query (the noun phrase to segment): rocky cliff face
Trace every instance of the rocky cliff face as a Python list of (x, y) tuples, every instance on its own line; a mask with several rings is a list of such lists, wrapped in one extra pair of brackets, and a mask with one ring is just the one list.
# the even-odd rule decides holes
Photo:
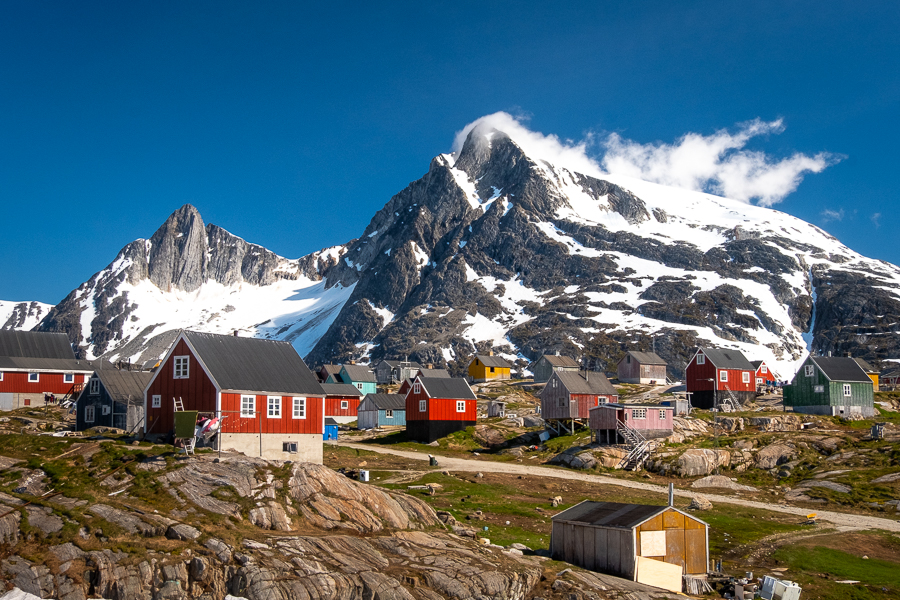
[(460, 371), (473, 351), (495, 350), (522, 368), (545, 351), (580, 356), (590, 367), (611, 369), (625, 349), (657, 349), (677, 378), (698, 344), (740, 349), (752, 359), (764, 359), (784, 379), (807, 352), (851, 353), (874, 362), (900, 354), (900, 271), (896, 266), (857, 255), (819, 228), (778, 211), (625, 178), (585, 174), (525, 153), (520, 145), (503, 132), (475, 128), (457, 153), (434, 157), (426, 174), (389, 200), (357, 240), (292, 261), (204, 222), (191, 205), (177, 210), (150, 239), (129, 243), (111, 265), (74, 291), (41, 322), (39, 329), (67, 332), (84, 357), (154, 359), (179, 327), (228, 333), (237, 328), (250, 335), (289, 340), (311, 363), (403, 357)]

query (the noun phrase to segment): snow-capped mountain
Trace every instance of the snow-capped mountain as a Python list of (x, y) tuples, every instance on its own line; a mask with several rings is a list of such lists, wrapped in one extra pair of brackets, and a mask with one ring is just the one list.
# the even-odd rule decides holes
[(20, 302), (0, 301), (0, 329), (29, 330), (39, 323), (48, 313), (54, 306), (34, 301), (26, 302)]
[(874, 361), (899, 356), (900, 269), (891, 264), (862, 257), (819, 228), (781, 212), (706, 194), (584, 171), (580, 165), (550, 162), (502, 132), (485, 126), (472, 128), (458, 152), (434, 157), (427, 173), (388, 201), (357, 240), (290, 261), (212, 225), (205, 226), (194, 207), (182, 207), (149, 239), (129, 243), (110, 265), (74, 291), (42, 320), (38, 329), (67, 332), (84, 356), (148, 360), (160, 355), (178, 327), (290, 340), (310, 362), (405, 356), (458, 369), (475, 350), (491, 349), (523, 365), (543, 353), (557, 350), (608, 367), (626, 349), (656, 349), (677, 375), (697, 345), (739, 348), (751, 359), (764, 359), (785, 379), (807, 351), (851, 353)]

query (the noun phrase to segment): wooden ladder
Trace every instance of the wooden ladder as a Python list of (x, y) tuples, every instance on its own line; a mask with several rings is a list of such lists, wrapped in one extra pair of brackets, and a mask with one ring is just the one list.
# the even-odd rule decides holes
[(183, 412), (184, 410), (184, 406), (182, 398), (180, 397), (176, 400), (173, 396), (174, 410), (177, 412)]

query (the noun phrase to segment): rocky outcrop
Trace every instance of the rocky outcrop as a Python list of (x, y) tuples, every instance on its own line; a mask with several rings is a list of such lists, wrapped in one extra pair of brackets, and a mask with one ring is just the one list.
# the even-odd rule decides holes
[(752, 417), (748, 419), (749, 426), (756, 427), (761, 431), (797, 431), (801, 429), (803, 421), (799, 416), (791, 414), (768, 417)]
[(769, 445), (759, 450), (756, 455), (756, 466), (761, 469), (771, 469), (788, 462), (796, 455), (796, 450), (794, 446), (787, 443), (778, 442)]
[(711, 473), (718, 467), (726, 467), (730, 465), (731, 455), (727, 450), (699, 449), (689, 449), (679, 456), (674, 465), (674, 469), (677, 474), (683, 477), (689, 477), (707, 475)]
[(712, 475), (696, 480), (690, 484), (692, 488), (717, 488), (728, 489), (736, 491), (756, 491), (755, 487), (739, 484), (726, 476), (718, 475)]

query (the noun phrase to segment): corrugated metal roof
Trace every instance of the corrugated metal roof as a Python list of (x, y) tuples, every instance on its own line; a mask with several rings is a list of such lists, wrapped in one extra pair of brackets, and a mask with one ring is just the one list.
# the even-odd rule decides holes
[(431, 378), (449, 378), (451, 377), (449, 373), (446, 369), (421, 369), (417, 372), (424, 377)]
[(414, 368), (419, 369), (423, 366), (414, 361), (388, 360), (386, 359), (381, 362), (388, 364), (391, 368), (404, 367)]
[(405, 396), (398, 394), (367, 394), (364, 400), (370, 400), (378, 410), (405, 410)]
[(715, 367), (720, 369), (747, 370), (755, 371), (756, 370), (753, 366), (740, 351), (728, 349), (706, 348), (700, 348), (700, 351), (712, 362)]
[(877, 373), (880, 372), (873, 367), (868, 362), (863, 359), (859, 358), (852, 358), (866, 373)]
[(510, 364), (506, 360), (501, 357), (497, 356), (483, 355), (476, 355), (475, 359), (478, 359), (483, 365), (488, 367), (503, 368), (512, 368)]
[(841, 382), (866, 382), (870, 383), (872, 381), (860, 365), (853, 358), (845, 357), (822, 357), (812, 356), (811, 359), (822, 371), (830, 381)]
[(376, 378), (374, 372), (366, 365), (355, 365), (345, 364), (342, 369), (350, 379), (353, 382), (376, 382)]
[(324, 396), (324, 391), (315, 377), (289, 342), (187, 331), (183, 331), (184, 335), (221, 389), (229, 390)]
[(75, 355), (67, 336), (63, 333), (55, 333), (8, 330), (0, 330), (0, 356), (7, 357), (66, 360), (75, 360)]
[(572, 394), (618, 395), (618, 393), (603, 373), (597, 372), (589, 372), (586, 379), (584, 372), (557, 371), (553, 376), (559, 379), (565, 388)]
[(102, 369), (94, 372), (93, 377), (98, 377), (112, 399), (118, 401), (137, 403), (143, 404), (143, 394), (153, 376), (152, 372), (126, 371), (111, 369)]
[(663, 512), (670, 507), (608, 502), (585, 501), (552, 517), (552, 520), (559, 520), (576, 522), (605, 527), (630, 529)]
[(339, 425), (337, 421), (330, 417), (326, 417), (324, 420), (324, 425), (329, 426), (337, 426)]
[(429, 378), (421, 376), (417, 378), (423, 385), (429, 397), (433, 398), (452, 399), (477, 399), (465, 379), (459, 378)]
[(647, 365), (661, 365), (666, 366), (667, 364), (663, 359), (653, 352), (628, 351), (625, 355), (630, 355), (639, 363)]
[(320, 376), (323, 369), (325, 372), (325, 377), (322, 379), (327, 379), (329, 375), (333, 376), (335, 380), (340, 381), (341, 379), (339, 374), (341, 370), (341, 365), (332, 365), (324, 365), (319, 369)]
[(320, 384), (326, 395), (335, 395), (348, 396), (353, 395), (358, 396), (362, 396), (362, 393), (353, 385), (341, 383), (337, 384), (321, 383)]
[(558, 355), (543, 355), (542, 358), (546, 360), (551, 365), (557, 367), (573, 367), (578, 368), (580, 367), (580, 363), (574, 359), (568, 356)]
[(96, 367), (89, 361), (70, 359), (63, 359), (18, 357), (0, 356), (0, 369), (9, 370), (46, 371), (78, 372), (87, 373), (92, 372)]

